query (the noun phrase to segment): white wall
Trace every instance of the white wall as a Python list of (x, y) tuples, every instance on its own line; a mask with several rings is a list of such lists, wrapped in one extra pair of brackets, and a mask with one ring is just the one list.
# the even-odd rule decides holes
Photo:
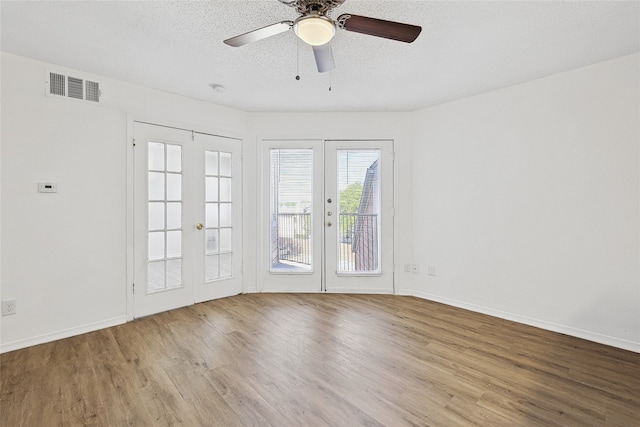
[[(2, 299), (18, 299), (17, 315), (2, 317), (1, 338), (2, 352), (123, 322), (127, 312), (127, 149), (127, 113), (136, 117), (182, 124), (196, 129), (219, 130), (221, 134), (235, 136), (244, 132), (246, 125), (246, 114), (237, 111), (96, 76), (95, 80), (100, 82), (103, 94), (100, 105), (45, 96), (45, 73), (48, 68), (64, 73), (70, 70), (9, 54), (2, 53), (2, 181)], [(60, 188), (57, 194), (41, 194), (37, 192), (37, 182), (56, 182)], [(93, 77), (80, 72), (80, 77)]]
[(421, 264), (436, 266), (436, 276), (429, 276), (424, 267), (411, 293), (444, 302), (629, 349), (640, 351), (640, 171), (639, 164), (640, 126), (639, 55), (634, 55), (416, 112), (416, 137), (413, 148), (414, 255)]

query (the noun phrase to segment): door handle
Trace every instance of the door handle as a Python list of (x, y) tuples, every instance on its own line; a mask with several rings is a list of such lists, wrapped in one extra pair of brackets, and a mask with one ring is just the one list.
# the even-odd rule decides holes
[(196, 223), (196, 227), (198, 230), (202, 230), (204, 226), (203, 225), (202, 223), (198, 223), (197, 225)]

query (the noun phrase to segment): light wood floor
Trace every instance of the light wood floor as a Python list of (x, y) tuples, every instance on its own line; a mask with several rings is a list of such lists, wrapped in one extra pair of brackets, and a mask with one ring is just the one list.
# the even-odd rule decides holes
[(1, 355), (0, 425), (5, 426), (196, 426), (452, 426), (475, 425), (498, 426), (640, 426), (640, 354), (629, 352), (410, 297), (307, 294), (250, 294), (204, 303), (76, 337)]

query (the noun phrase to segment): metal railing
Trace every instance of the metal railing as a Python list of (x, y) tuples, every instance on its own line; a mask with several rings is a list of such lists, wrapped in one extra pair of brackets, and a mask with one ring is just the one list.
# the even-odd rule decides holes
[[(338, 219), (338, 272), (375, 272), (379, 270), (378, 214), (340, 213)], [(277, 237), (274, 241), (275, 252), (273, 256), (273, 265), (283, 261), (311, 266), (311, 213), (278, 213), (277, 218)]]
[(339, 218), (338, 272), (374, 272), (378, 271), (379, 262), (378, 233), (378, 214), (343, 213), (340, 213)]
[(311, 264), (311, 213), (278, 213), (278, 239), (277, 243), (278, 251), (277, 256), (278, 260), (284, 260), (307, 265)]

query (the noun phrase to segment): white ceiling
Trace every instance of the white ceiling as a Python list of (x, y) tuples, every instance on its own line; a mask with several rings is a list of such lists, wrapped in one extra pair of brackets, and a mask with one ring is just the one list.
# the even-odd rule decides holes
[[(348, 0), (331, 15), (335, 18), (345, 12), (423, 26), (423, 32), (412, 45), (340, 30), (332, 42), (337, 68), (330, 73), (317, 74), (311, 48), (298, 40), (292, 31), (239, 48), (223, 45), (224, 39), (277, 22), (296, 19), (295, 11), (276, 0), (232, 1), (8, 1), (1, 2), (1, 43), (4, 51), (247, 111), (409, 111), (461, 98), (622, 56), (640, 51), (640, 2), (588, 1), (368, 1)], [(216, 83), (226, 87), (224, 93), (216, 93), (208, 85)]]

